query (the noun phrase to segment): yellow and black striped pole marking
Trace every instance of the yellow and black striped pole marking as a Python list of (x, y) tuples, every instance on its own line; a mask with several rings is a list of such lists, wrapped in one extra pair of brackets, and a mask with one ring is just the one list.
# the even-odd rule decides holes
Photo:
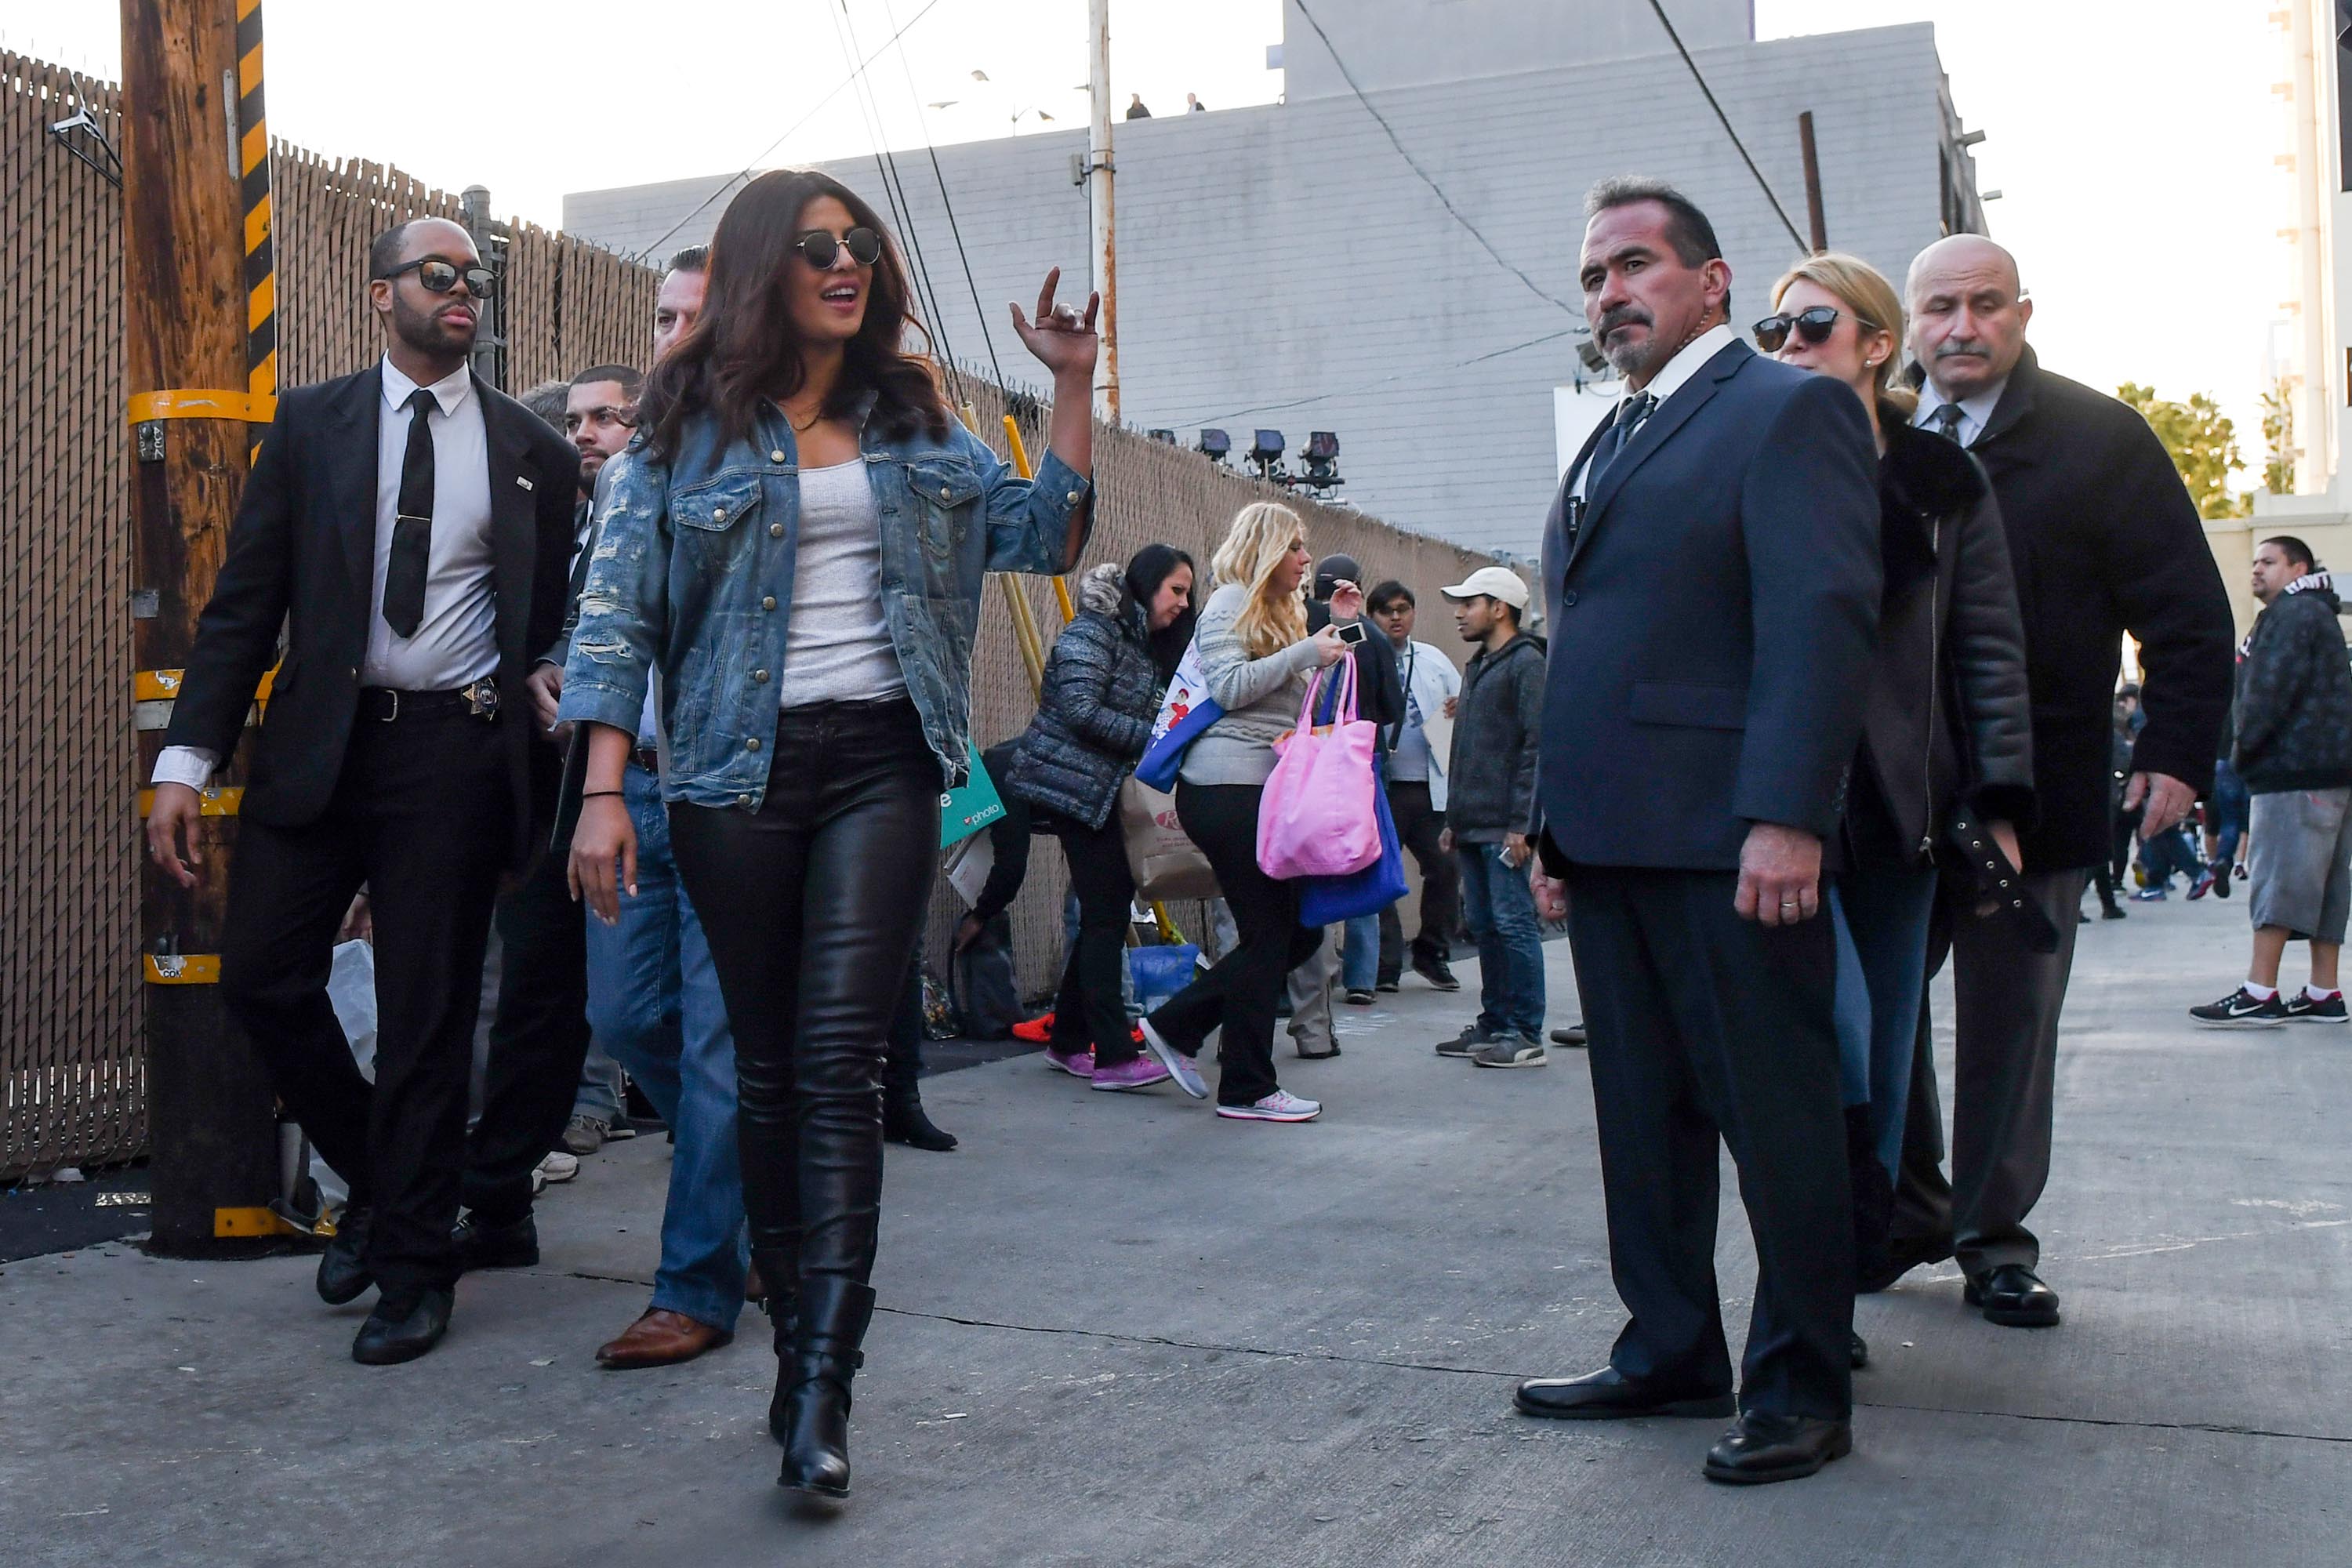
[[(242, 204), (248, 323), (247, 331), (248, 392), (257, 400), (273, 400), (278, 388), (278, 331), (276, 318), (273, 219), (268, 134), (265, 110), (261, 0), (237, 0), (236, 47), (237, 57), (240, 193)], [(257, 456), (257, 437), (250, 451)]]

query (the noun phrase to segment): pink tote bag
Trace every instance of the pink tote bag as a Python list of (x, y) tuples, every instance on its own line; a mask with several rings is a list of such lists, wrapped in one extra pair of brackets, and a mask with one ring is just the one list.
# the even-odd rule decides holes
[(1333, 667), (1344, 671), (1334, 724), (1318, 730), (1311, 722), (1323, 670), (1311, 679), (1296, 730), (1275, 745), (1279, 758), (1264, 788), (1258, 822), (1257, 859), (1264, 872), (1280, 880), (1309, 876), (1347, 876), (1360, 870), (1380, 858), (1381, 847), (1374, 800), (1376, 725), (1358, 719), (1353, 658)]

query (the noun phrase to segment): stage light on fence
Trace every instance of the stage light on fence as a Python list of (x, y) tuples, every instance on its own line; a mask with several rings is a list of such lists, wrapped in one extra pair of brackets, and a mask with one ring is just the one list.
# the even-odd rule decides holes
[(1319, 499), (1328, 499), (1328, 492), (1344, 482), (1339, 472), (1336, 462), (1340, 445), (1335, 432), (1313, 431), (1303, 449), (1304, 472), (1296, 482), (1313, 490)]
[(1278, 430), (1260, 428), (1255, 431), (1254, 446), (1249, 455), (1252, 459), (1262, 464), (1274, 462), (1281, 458), (1286, 448), (1286, 441), (1282, 432)]
[(1148, 432), (1149, 438), (1154, 441), (1172, 445), (1176, 443), (1176, 433), (1172, 428), (1152, 427)]
[(1198, 450), (1217, 461), (1223, 461), (1231, 451), (1231, 438), (1224, 429), (1204, 427), (1200, 432)]

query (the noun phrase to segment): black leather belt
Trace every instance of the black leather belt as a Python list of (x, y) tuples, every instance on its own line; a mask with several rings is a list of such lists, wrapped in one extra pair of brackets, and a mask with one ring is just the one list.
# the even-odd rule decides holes
[(496, 720), (499, 708), (499, 692), (494, 679), (485, 678), (456, 690), (422, 691), (373, 688), (361, 689), (359, 715), (362, 721), (388, 723), (432, 718), (467, 717), (488, 722)]
[(631, 759), (638, 767), (650, 773), (658, 774), (660, 771), (660, 759), (657, 748), (650, 746), (641, 746), (632, 751)]

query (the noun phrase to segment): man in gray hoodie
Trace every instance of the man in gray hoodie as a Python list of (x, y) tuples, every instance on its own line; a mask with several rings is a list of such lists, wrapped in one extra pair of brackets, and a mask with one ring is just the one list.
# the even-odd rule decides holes
[[(2338, 984), (2338, 963), (2352, 910), (2352, 668), (2340, 624), (2341, 601), (2306, 544), (2290, 535), (2262, 541), (2252, 555), (2251, 587), (2264, 607), (2239, 650), (2234, 714), (2236, 735), (2231, 760), (2251, 797), (2250, 912), (2255, 928), (2248, 981), (2230, 995), (2189, 1012), (2206, 1026), (2268, 1026), (2288, 1022), (2346, 1023), (2348, 1015)], [(2284, 949), (2294, 938), (2310, 943), (2310, 978), (2301, 994), (2282, 997), (2276, 985)]]
[(1460, 863), (1464, 913), (1480, 956), (1481, 1010), (1459, 1036), (1438, 1043), (1438, 1055), (1468, 1057), (1481, 1068), (1541, 1067), (1547, 1059), (1542, 1026), (1546, 991), (1540, 926), (1529, 881), (1537, 762), (1545, 677), (1544, 643), (1520, 628), (1529, 595), (1526, 584), (1507, 569), (1491, 565), (1473, 573), (1463, 584), (1444, 589), (1464, 640), (1477, 644), (1457, 700), (1448, 767), (1448, 843)]

